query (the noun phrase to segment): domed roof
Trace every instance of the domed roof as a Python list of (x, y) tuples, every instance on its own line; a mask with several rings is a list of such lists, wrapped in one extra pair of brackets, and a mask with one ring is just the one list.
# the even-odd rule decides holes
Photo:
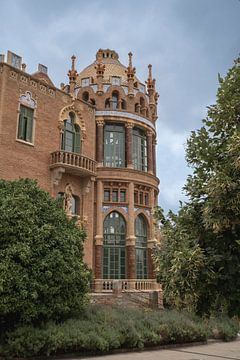
[[(96, 75), (96, 71), (95, 67), (97, 63), (101, 63), (105, 65), (104, 78), (104, 82), (110, 82), (110, 77), (112, 76), (121, 77), (121, 84), (127, 85), (127, 67), (122, 64), (121, 63), (118, 59), (119, 57), (117, 53), (113, 50), (107, 49), (105, 50), (99, 49), (96, 55), (96, 59), (92, 64), (88, 66), (82, 71), (78, 74), (77, 81), (77, 85), (81, 87), (81, 80), (87, 78), (93, 78), (95, 84)], [(135, 81), (140, 81), (136, 78), (135, 76)]]

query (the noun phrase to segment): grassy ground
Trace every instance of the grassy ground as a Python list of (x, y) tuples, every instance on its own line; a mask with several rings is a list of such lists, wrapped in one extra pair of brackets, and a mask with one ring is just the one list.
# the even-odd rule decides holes
[(166, 310), (156, 311), (150, 311), (95, 306), (88, 306), (82, 314), (77, 318), (68, 320), (58, 324), (51, 322), (38, 327), (26, 326), (19, 327), (3, 336), (0, 347), (0, 354), (4, 356), (20, 357), (46, 356), (67, 353), (107, 352), (114, 349), (125, 348), (136, 348), (140, 349), (147, 347), (158, 345), (187, 343), (189, 342), (204, 341), (210, 338), (216, 338), (226, 340), (231, 340), (235, 338), (239, 330), (239, 324), (235, 321), (225, 317), (213, 318), (209, 320), (199, 318), (192, 314)]

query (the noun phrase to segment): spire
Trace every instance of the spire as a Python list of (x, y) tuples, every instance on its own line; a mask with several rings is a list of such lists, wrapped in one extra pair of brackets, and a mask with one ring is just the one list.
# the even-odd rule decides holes
[(98, 95), (102, 95), (103, 93), (103, 80), (104, 76), (105, 66), (103, 63), (99, 62), (98, 61), (95, 67), (97, 80), (97, 93)]
[(149, 73), (149, 80), (152, 80), (152, 65), (150, 64), (148, 65)]
[(156, 93), (155, 84), (156, 80), (152, 78), (152, 66), (150, 63), (148, 66), (148, 78), (146, 82), (147, 86), (148, 93), (149, 99), (149, 104), (152, 115), (152, 119), (155, 121), (157, 118), (157, 104), (158, 98), (159, 96), (157, 92)]
[(152, 66), (150, 63), (148, 66), (149, 72), (147, 82), (147, 86), (149, 94), (149, 96), (151, 92), (154, 91), (155, 91), (155, 79), (152, 78)]
[(76, 56), (74, 55), (73, 54), (71, 58), (72, 60), (72, 71), (75, 71), (75, 64)]
[(132, 54), (133, 56), (132, 52), (130, 52), (128, 53), (129, 59), (129, 67), (132, 68)]
[(76, 83), (77, 75), (78, 75), (76, 70), (75, 67), (76, 56), (74, 55), (73, 54), (71, 58), (72, 62), (71, 71), (70, 69), (68, 73), (70, 88), (70, 93), (73, 94), (74, 92), (75, 87)]
[(130, 52), (128, 53), (129, 59), (129, 66), (128, 66), (126, 71), (128, 80), (128, 95), (130, 98), (134, 96), (134, 90), (133, 92), (134, 84), (134, 76), (136, 71), (135, 67), (132, 67), (132, 58), (133, 54)]

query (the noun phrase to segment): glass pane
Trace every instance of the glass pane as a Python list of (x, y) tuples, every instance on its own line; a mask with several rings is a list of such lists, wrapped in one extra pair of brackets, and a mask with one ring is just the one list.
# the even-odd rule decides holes
[(104, 129), (104, 162), (105, 166), (110, 167), (124, 167), (125, 165), (125, 130), (123, 126), (117, 125), (106, 125)]
[(125, 190), (121, 190), (120, 193), (120, 202), (125, 202), (126, 200), (126, 191)]
[(147, 225), (145, 219), (140, 215), (136, 218), (135, 222), (135, 226), (136, 246), (136, 274), (138, 279), (148, 278), (147, 277)]
[(134, 167), (136, 170), (147, 171), (147, 144), (145, 132), (140, 129), (135, 129), (137, 128), (133, 129), (133, 161)]
[(110, 190), (104, 190), (104, 201), (110, 201)]
[(112, 193), (112, 202), (118, 202), (118, 190), (113, 190)]
[(104, 222), (104, 245), (103, 268), (103, 274), (104, 278), (109, 279), (116, 279), (125, 278), (125, 256), (126, 258), (125, 249), (126, 225), (124, 219), (120, 214), (116, 212), (111, 212), (106, 218)]

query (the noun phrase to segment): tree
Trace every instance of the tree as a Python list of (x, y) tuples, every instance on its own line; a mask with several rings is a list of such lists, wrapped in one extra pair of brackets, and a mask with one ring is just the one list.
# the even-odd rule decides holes
[[(186, 158), (188, 163), (193, 169), (193, 174), (189, 175), (184, 188), (190, 200), (180, 210), (175, 220), (175, 234), (172, 238), (184, 244), (190, 236), (194, 245), (200, 247), (204, 255), (205, 269), (199, 272), (198, 280), (203, 282), (197, 291), (198, 302), (197, 307), (200, 312), (223, 310), (231, 315), (240, 313), (240, 58), (238, 58), (224, 79), (219, 76), (220, 85), (217, 94), (216, 104), (208, 107), (207, 118), (203, 120), (203, 126), (197, 131), (193, 131), (187, 143)], [(166, 235), (168, 242), (172, 241), (171, 236)], [(184, 229), (183, 238), (178, 236)], [(188, 246), (192, 246), (189, 241)]]
[(13, 326), (18, 323), (37, 323), (51, 319), (58, 320), (77, 313), (81, 310), (85, 300), (85, 295), (88, 289), (89, 277), (90, 273), (83, 261), (83, 244), (86, 234), (76, 227), (73, 220), (69, 220), (62, 209), (58, 205), (56, 201), (51, 198), (49, 194), (39, 188), (34, 180), (22, 179), (18, 181), (8, 181), (0, 180), (0, 318), (2, 327)]

